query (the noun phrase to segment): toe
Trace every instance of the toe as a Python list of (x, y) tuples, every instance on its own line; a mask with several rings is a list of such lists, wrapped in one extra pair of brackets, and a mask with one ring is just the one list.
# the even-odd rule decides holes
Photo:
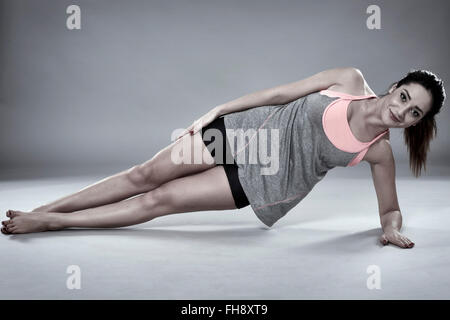
[(10, 233), (15, 234), (20, 233), (18, 227), (16, 226), (14, 227), (8, 230), (10, 230)]
[(18, 215), (17, 213), (19, 212), (12, 210), (8, 210), (6, 214), (7, 217), (12, 218)]
[(1, 230), (2, 233), (5, 234), (9, 234), (9, 233), (5, 227), (2, 227)]
[(20, 212), (19, 211), (9, 210), (8, 211), (9, 215), (7, 214), (8, 217), (13, 218), (20, 215)]

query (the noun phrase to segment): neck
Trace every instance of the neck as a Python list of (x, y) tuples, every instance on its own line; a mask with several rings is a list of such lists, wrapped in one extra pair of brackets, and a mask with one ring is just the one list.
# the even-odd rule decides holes
[(366, 130), (374, 136), (380, 134), (389, 128), (382, 120), (382, 110), (383, 98), (372, 98), (370, 99), (361, 100), (362, 105), (360, 111), (361, 109), (361, 117), (365, 126)]

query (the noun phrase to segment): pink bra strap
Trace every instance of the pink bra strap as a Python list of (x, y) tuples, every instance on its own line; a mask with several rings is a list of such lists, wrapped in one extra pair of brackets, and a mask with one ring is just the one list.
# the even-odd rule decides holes
[(362, 159), (364, 157), (368, 150), (370, 145), (372, 144), (382, 136), (388, 132), (389, 132), (389, 129), (387, 129), (372, 140), (373, 141), (368, 142), (367, 146), (355, 156), (353, 160), (347, 165), (350, 166), (354, 166), (358, 164)]
[(354, 166), (360, 163), (360, 162), (363, 158), (367, 152), (368, 150), (368, 148), (366, 148), (355, 156), (353, 160), (347, 165), (350, 166)]

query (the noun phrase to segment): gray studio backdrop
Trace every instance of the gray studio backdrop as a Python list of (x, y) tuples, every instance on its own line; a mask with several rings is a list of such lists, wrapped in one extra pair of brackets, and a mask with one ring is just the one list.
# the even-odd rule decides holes
[[(0, 161), (1, 177), (44, 176), (55, 174), (106, 172), (112, 167), (124, 169), (148, 159), (171, 142), (170, 135), (174, 129), (185, 127), (213, 107), (251, 92), (301, 79), (328, 68), (353, 65), (362, 71), (372, 89), (378, 94), (383, 93), (391, 82), (397, 80), (413, 67), (433, 70), (449, 84), (448, 1), (297, 1), (247, 0), (161, 1), (0, 0)], [(432, 143), (428, 168), (449, 163), (449, 112), (447, 107), (438, 118), (438, 136)], [(408, 168), (406, 148), (402, 141), (402, 130), (391, 130), (398, 168)], [(381, 30), (368, 30), (366, 8), (373, 3), (381, 8)], [(66, 7), (76, 3), (81, 9), (81, 29), (68, 30)]]

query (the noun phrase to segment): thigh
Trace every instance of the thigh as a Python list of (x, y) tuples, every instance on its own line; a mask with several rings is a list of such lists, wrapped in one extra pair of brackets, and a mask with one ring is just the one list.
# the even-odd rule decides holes
[(147, 193), (147, 202), (155, 216), (159, 216), (176, 213), (187, 212), (211, 210), (223, 210), (236, 209), (236, 207), (228, 180), (223, 167), (219, 165), (202, 172), (172, 180)]
[(144, 183), (151, 185), (155, 187), (177, 178), (194, 174), (212, 168), (216, 166), (214, 159), (204, 143), (201, 134), (201, 130), (193, 135), (188, 134), (173, 142), (153, 156), (151, 159), (139, 165), (135, 171), (136, 180), (145, 180)]

